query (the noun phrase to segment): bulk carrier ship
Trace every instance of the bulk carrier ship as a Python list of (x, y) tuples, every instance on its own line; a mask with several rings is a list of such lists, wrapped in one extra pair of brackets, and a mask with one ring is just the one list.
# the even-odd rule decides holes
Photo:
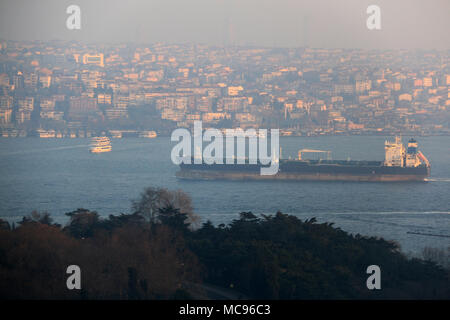
[[(418, 142), (413, 139), (409, 140), (406, 150), (399, 137), (395, 137), (395, 142), (385, 141), (385, 161), (379, 161), (329, 160), (330, 151), (304, 149), (299, 151), (298, 158), (293, 160), (283, 159), (279, 160), (279, 171), (274, 175), (260, 175), (261, 164), (217, 164), (195, 163), (190, 164), (180, 163), (180, 169), (176, 174), (179, 179), (213, 180), (217, 179), (236, 180), (283, 180), (358, 181), (390, 182), (399, 181), (424, 181), (430, 174), (430, 164), (426, 157), (418, 149)], [(328, 159), (310, 160), (305, 160), (302, 155), (308, 152), (319, 152), (328, 154)]]

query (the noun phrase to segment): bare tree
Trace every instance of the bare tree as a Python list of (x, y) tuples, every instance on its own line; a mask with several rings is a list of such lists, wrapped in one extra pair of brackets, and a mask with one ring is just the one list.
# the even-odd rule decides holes
[(132, 202), (132, 210), (136, 213), (138, 213), (145, 217), (149, 222), (154, 223), (158, 222), (158, 217), (160, 210), (169, 207), (179, 209), (180, 212), (186, 214), (188, 217), (187, 221), (191, 226), (195, 226), (199, 222), (199, 218), (193, 211), (192, 201), (189, 195), (181, 190), (169, 190), (165, 188), (155, 187), (148, 187), (142, 193), (140, 198)]

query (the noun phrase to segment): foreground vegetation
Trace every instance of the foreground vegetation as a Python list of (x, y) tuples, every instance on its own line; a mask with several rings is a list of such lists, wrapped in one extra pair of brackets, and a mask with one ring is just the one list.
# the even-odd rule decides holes
[[(47, 213), (34, 212), (22, 220), (17, 227), (0, 220), (0, 297), (4, 299), (183, 299), (200, 297), (192, 291), (192, 283), (201, 289), (204, 284), (230, 289), (246, 297), (268, 299), (370, 299), (375, 298), (450, 299), (449, 272), (431, 261), (406, 258), (395, 243), (376, 238), (351, 235), (328, 223), (319, 223), (314, 219), (302, 221), (294, 216), (278, 213), (272, 216), (256, 216), (250, 212), (244, 212), (228, 225), (215, 226), (209, 222), (195, 228), (191, 226), (198, 223), (188, 196), (180, 191), (172, 192), (164, 189), (148, 188), (133, 205), (133, 212), (101, 219), (97, 213), (82, 208), (67, 214), (70, 220), (66, 226), (55, 224)], [(66, 286), (66, 267), (73, 264), (80, 266), (82, 273), (82, 290), (68, 290)], [(382, 290), (368, 290), (366, 268), (374, 264), (380, 266), (382, 274)]]

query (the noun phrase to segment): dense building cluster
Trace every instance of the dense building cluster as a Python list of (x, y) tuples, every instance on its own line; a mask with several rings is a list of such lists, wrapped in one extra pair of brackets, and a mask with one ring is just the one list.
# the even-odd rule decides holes
[(39, 42), (9, 42), (0, 42), (0, 132), (3, 137), (31, 136), (50, 137), (88, 137), (103, 132), (114, 137), (141, 135), (154, 131), (161, 135), (167, 135), (176, 127), (190, 127), (195, 120), (202, 120), (204, 128), (279, 128), (282, 135), (371, 134), (450, 134), (450, 53), (435, 51), (287, 48), (243, 47), (222, 47), (193, 44), (159, 44), (148, 45), (112, 44), (94, 45), (61, 41)]

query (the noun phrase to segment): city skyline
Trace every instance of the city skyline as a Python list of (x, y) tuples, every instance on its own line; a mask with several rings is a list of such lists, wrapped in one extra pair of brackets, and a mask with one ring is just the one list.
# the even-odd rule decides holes
[(44, 137), (88, 137), (104, 131), (115, 138), (130, 135), (168, 135), (175, 127), (191, 127), (195, 121), (201, 120), (208, 126), (220, 128), (280, 128), (282, 135), (307, 136), (345, 134), (412, 134), (416, 135), (449, 134), (449, 116), (450, 56), (445, 52), (405, 50), (386, 50), (322, 49), (300, 48), (296, 49), (253, 47), (157, 44), (146, 46), (126, 45), (88, 45), (71, 42), (10, 42), (0, 42), (2, 61), (0, 65), (0, 134), (5, 137), (39, 136)]

